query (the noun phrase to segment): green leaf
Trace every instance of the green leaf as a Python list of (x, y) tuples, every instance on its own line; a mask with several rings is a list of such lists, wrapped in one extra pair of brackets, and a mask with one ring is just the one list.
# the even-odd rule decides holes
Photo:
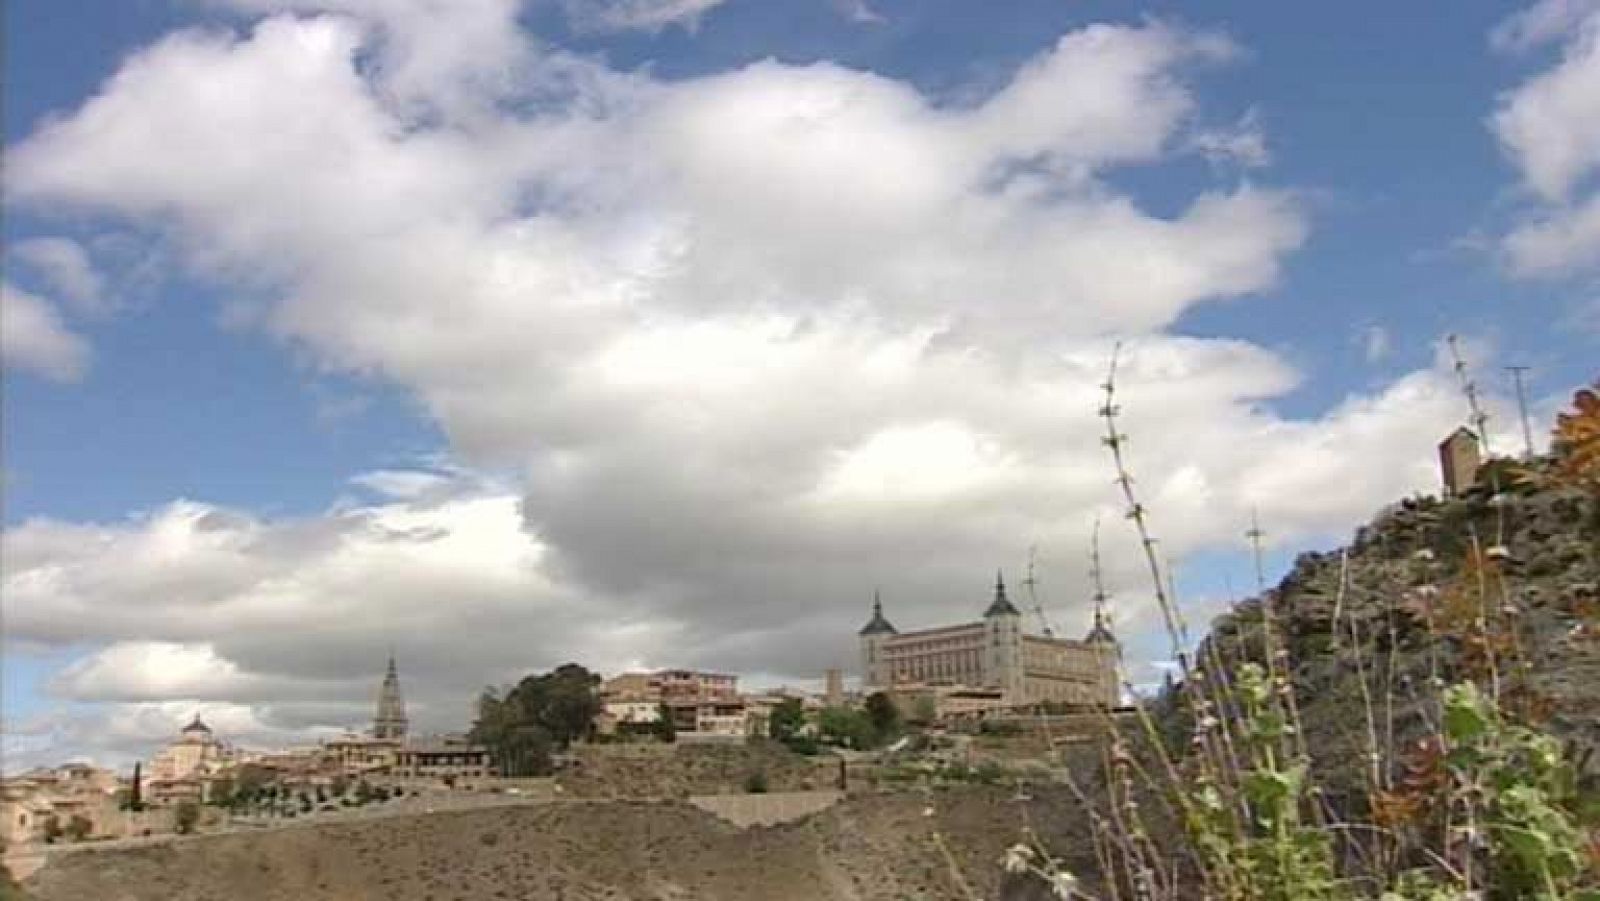
[(1488, 731), (1492, 721), (1484, 701), (1475, 685), (1469, 682), (1450, 687), (1444, 691), (1444, 724), (1446, 733), (1450, 739), (1456, 742), (1466, 742)]

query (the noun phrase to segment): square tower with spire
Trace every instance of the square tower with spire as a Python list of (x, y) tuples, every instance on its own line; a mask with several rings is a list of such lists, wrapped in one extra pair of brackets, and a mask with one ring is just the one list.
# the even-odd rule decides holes
[(392, 651), (388, 660), (386, 672), (380, 687), (372, 733), (374, 738), (398, 741), (406, 737), (408, 730), (408, 721), (402, 695), (394, 656)]

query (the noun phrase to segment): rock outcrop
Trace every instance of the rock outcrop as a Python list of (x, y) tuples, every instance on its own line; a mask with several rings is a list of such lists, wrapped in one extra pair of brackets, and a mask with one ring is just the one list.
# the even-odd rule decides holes
[[(1600, 638), (1595, 628), (1600, 607), (1600, 499), (1583, 487), (1560, 482), (1546, 462), (1519, 476), (1505, 469), (1502, 489), (1499, 475), (1458, 499), (1408, 499), (1383, 511), (1340, 552), (1303, 554), (1270, 596), (1293, 674), (1309, 747), (1327, 788), (1337, 793), (1358, 791), (1369, 745), (1368, 716), (1384, 753), (1423, 732), (1440, 683), (1456, 680), (1484, 664), (1485, 641), (1494, 645), (1495, 675), (1506, 691), (1522, 692), (1548, 729), (1577, 745), (1580, 757), (1600, 746)], [(1197, 659), (1230, 668), (1243, 658), (1261, 659), (1261, 599), (1252, 599), (1216, 621)]]

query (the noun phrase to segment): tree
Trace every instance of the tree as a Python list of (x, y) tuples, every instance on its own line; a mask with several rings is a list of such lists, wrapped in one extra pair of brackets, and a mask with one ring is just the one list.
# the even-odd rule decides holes
[(568, 663), (548, 673), (526, 677), (514, 687), (503, 692), (488, 688), (479, 696), (477, 717), (470, 734), (473, 740), (488, 747), (500, 772), (508, 776), (519, 777), (546, 775), (551, 769), (553, 750), (566, 748), (572, 741), (589, 735), (601, 707), (598, 691), (601, 678), (580, 665)]
[(673, 743), (676, 739), (676, 725), (672, 709), (664, 703), (658, 706), (656, 721), (652, 724), (656, 736), (662, 743)]
[(796, 698), (786, 698), (774, 707), (769, 717), (768, 728), (769, 737), (780, 742), (789, 743), (799, 735), (805, 724), (804, 710), (800, 700)]
[(536, 682), (543, 689), (542, 697), (537, 692), (529, 698), (535, 702), (530, 709), (536, 720), (545, 726), (558, 746), (564, 748), (574, 740), (587, 736), (592, 732), (594, 719), (603, 708), (598, 695), (601, 678), (578, 664), (567, 663)]
[(238, 811), (257, 808), (265, 796), (267, 784), (272, 774), (264, 768), (254, 764), (245, 764), (238, 767), (233, 771), (232, 790), (228, 805), (230, 809)]
[(206, 802), (214, 806), (227, 808), (234, 806), (235, 783), (231, 777), (221, 776), (211, 782)]
[(899, 734), (901, 730), (901, 718), (899, 710), (892, 699), (885, 693), (880, 691), (868, 696), (865, 703), (866, 714), (873, 728), (876, 740), (880, 743), (888, 741)]
[(142, 777), (141, 762), (136, 762), (127, 796), (123, 805), (124, 809), (134, 812), (143, 811), (145, 806), (142, 800)]
[(182, 836), (193, 833), (200, 817), (200, 806), (194, 802), (187, 799), (178, 803), (174, 809), (173, 816), (174, 831)]
[(93, 823), (86, 817), (79, 814), (73, 814), (69, 820), (65, 832), (66, 836), (74, 842), (84, 841), (92, 833)]
[(855, 749), (866, 749), (875, 746), (877, 737), (871, 721), (865, 712), (846, 708), (826, 708), (820, 713), (818, 727), (823, 741)]

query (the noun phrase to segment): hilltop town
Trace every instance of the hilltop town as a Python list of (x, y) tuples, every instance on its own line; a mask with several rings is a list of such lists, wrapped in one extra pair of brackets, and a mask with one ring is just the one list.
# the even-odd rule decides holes
[[(492, 740), (482, 699), (474, 730), (422, 736), (411, 732), (397, 661), (391, 656), (381, 680), (371, 726), (302, 748), (263, 752), (235, 745), (196, 715), (163, 748), (125, 774), (76, 763), (29, 771), (0, 783), (0, 836), (9, 846), (221, 831), (323, 817), (465, 803), (488, 796), (516, 797), (530, 788), (525, 780), (580, 766), (584, 748), (652, 744), (731, 746), (769, 740), (813, 756), (820, 750), (866, 751), (899, 737), (900, 724), (971, 731), (1004, 722), (1009, 728), (1118, 706), (1117, 648), (1105, 609), (1097, 603), (1094, 627), (1082, 641), (1028, 633), (1000, 574), (980, 619), (901, 633), (890, 623), (877, 597), (859, 636), (860, 687), (847, 692), (841, 670), (828, 670), (821, 694), (787, 689), (741, 692), (736, 675), (683, 669), (619, 673), (604, 680), (573, 664), (557, 669), (550, 678), (568, 679), (587, 700), (580, 725), (550, 737), (538, 760), (524, 759)], [(595, 792), (628, 794), (628, 787), (596, 785)]]

